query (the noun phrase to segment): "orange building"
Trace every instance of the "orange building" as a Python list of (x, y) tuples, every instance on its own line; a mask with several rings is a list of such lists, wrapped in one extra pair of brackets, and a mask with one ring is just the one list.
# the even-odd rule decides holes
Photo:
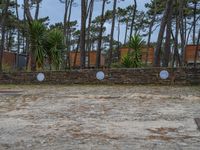
[(5, 65), (11, 67), (15, 67), (16, 61), (16, 53), (12, 52), (4, 51), (3, 54), (3, 60), (2, 61), (3, 65)]
[[(154, 60), (154, 49), (155, 48), (151, 47), (150, 46), (148, 54), (148, 58), (147, 63), (149, 64), (153, 64)], [(127, 55), (129, 50), (129, 48), (127, 47), (123, 47), (121, 48), (120, 49), (120, 61), (122, 61), (123, 57)], [(142, 62), (145, 63), (146, 62), (147, 52), (147, 48), (142, 48), (142, 53), (141, 51), (142, 55)]]
[[(17, 54), (16, 52), (4, 51), (3, 53), (3, 57), (2, 61), (3, 67), (7, 68), (12, 69), (16, 68), (17, 63), (18, 63), (18, 67), (21, 68), (22, 68), (26, 66), (26, 62), (27, 58), (26, 54), (21, 54), (17, 55)], [(18, 60), (17, 58), (18, 57)]]
[[(187, 45), (185, 49), (185, 63), (188, 64), (193, 64), (195, 59), (195, 56), (197, 45)], [(197, 55), (197, 63), (200, 63), (200, 46), (199, 44)]]
[[(76, 53), (77, 52), (70, 52), (70, 63), (71, 67), (79, 68), (81, 63), (80, 62), (80, 52)], [(86, 53), (86, 68), (88, 65), (88, 56), (89, 58), (90, 56), (90, 67), (95, 67), (96, 65), (96, 53), (98, 52), (94, 51), (91, 51), (89, 54), (89, 56), (88, 55), (88, 53)], [(104, 55), (101, 54), (100, 66), (103, 67), (105, 66), (105, 59)], [(75, 60), (76, 58), (76, 62)], [(75, 65), (74, 63), (75, 61)]]

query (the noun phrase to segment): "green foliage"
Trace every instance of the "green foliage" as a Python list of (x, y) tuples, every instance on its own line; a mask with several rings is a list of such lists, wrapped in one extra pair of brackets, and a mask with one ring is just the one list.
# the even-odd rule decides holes
[(123, 67), (121, 63), (117, 62), (111, 64), (111, 68), (122, 68)]
[(42, 22), (38, 21), (33, 21), (30, 25), (29, 31), (31, 44), (31, 50), (34, 55), (36, 62), (37, 67), (40, 68), (43, 66), (45, 58), (45, 50), (43, 46), (43, 42), (46, 31), (46, 27), (45, 26)]
[(141, 37), (138, 35), (134, 35), (134, 36), (130, 38), (129, 45), (128, 44), (129, 48), (136, 50), (134, 51), (141, 50), (142, 44), (143, 46), (143, 41)]
[(47, 30), (46, 26), (41, 22), (39, 21), (33, 21), (30, 26), (29, 32), (30, 36), (31, 46), (31, 51), (33, 52), (36, 62), (37, 68), (42, 68), (44, 64), (45, 59), (48, 57), (50, 65), (53, 63), (53, 64), (57, 70), (59, 67), (61, 63), (61, 51), (63, 48), (63, 39), (64, 37), (62, 32), (58, 29)]
[(123, 57), (122, 62), (123, 67), (128, 68), (132, 68), (133, 66), (133, 60), (129, 52), (128, 54)]
[(142, 39), (139, 35), (136, 35), (132, 37), (131, 38), (129, 42), (129, 48), (134, 50), (131, 52), (130, 53), (131, 58), (132, 60), (132, 64), (134, 68), (137, 68), (142, 66), (141, 53), (141, 49), (143, 44), (143, 40)]
[(125, 56), (124, 57), (122, 60), (122, 65), (127, 68), (135, 68), (142, 67), (141, 53), (141, 49), (143, 44), (143, 40), (142, 39), (139, 35), (136, 35), (132, 37), (131, 38), (129, 42), (130, 53), (129, 51), (128, 54)]
[(13, 67), (12, 67), (8, 64), (3, 64), (2, 66), (2, 70), (5, 72), (12, 72), (13, 71)]
[(46, 52), (49, 59), (50, 65), (53, 64), (57, 70), (58, 70), (62, 61), (61, 56), (61, 52), (64, 47), (63, 42), (64, 37), (62, 32), (60, 31), (62, 30), (56, 29), (52, 29), (54, 30), (50, 30), (46, 35), (45, 41), (44, 43)]

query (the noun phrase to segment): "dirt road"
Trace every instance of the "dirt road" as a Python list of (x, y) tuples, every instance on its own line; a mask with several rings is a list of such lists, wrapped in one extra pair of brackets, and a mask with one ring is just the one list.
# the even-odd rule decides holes
[(200, 150), (200, 134), (194, 121), (194, 118), (200, 118), (200, 87), (194, 87), (140, 86), (46, 86), (6, 86), (0, 85), (0, 150), (80, 150), (162, 150)]

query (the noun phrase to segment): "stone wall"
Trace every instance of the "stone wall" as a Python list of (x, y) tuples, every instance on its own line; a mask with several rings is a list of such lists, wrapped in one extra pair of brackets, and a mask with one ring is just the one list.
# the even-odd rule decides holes
[[(3, 84), (28, 84), (32, 83), (37, 84), (44, 84), (42, 83), (51, 84), (129, 84), (133, 85), (144, 84), (169, 85), (192, 85), (194, 84), (199, 85), (200, 83), (200, 69), (178, 68), (180, 69), (162, 68), (147, 68), (143, 69), (108, 69), (102, 70), (105, 74), (105, 79), (101, 81), (97, 80), (96, 77), (96, 73), (100, 70), (83, 70), (63, 71), (47, 72), (43, 72), (45, 75), (45, 80), (42, 82), (38, 82), (36, 78), (38, 72), (21, 72), (5, 73), (1, 73), (0, 76), (0, 83)], [(159, 74), (161, 70), (167, 70), (170, 74), (169, 78), (165, 80), (160, 79)]]

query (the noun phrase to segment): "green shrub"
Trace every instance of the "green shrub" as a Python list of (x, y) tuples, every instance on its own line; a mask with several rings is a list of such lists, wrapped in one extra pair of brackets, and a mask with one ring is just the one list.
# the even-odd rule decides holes
[(117, 62), (116, 63), (112, 63), (111, 66), (111, 68), (122, 68), (123, 66), (121, 63)]
[(128, 54), (123, 57), (122, 62), (123, 67), (128, 68), (132, 68), (133, 66), (133, 59), (130, 54), (129, 52)]
[(134, 35), (136, 36), (131, 37), (129, 43), (129, 48), (133, 50), (132, 51), (128, 53), (126, 57), (124, 58), (123, 63), (124, 64), (127, 66), (135, 68), (141, 67), (142, 65), (142, 59), (141, 50), (143, 42), (142, 38), (138, 35)]

